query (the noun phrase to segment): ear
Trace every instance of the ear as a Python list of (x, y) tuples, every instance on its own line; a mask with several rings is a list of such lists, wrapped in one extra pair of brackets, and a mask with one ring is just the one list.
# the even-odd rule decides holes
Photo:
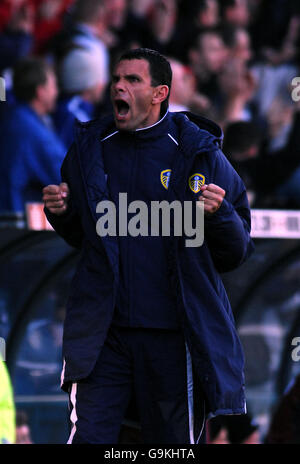
[(157, 104), (161, 104), (168, 96), (169, 92), (169, 87), (166, 85), (159, 85), (155, 87), (155, 90), (153, 95), (152, 102), (153, 105)]

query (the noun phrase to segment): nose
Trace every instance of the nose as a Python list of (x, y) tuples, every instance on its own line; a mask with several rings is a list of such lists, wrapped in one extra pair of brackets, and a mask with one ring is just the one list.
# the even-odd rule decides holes
[(125, 91), (125, 85), (124, 80), (121, 79), (121, 78), (116, 81), (112, 83), (112, 90), (116, 93), (121, 93)]

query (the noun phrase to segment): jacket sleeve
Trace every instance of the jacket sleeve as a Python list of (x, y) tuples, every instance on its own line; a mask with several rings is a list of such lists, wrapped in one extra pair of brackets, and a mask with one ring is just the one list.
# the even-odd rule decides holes
[(213, 183), (224, 189), (226, 193), (220, 208), (217, 212), (210, 216), (206, 215), (204, 220), (205, 228), (205, 240), (210, 250), (215, 266), (219, 272), (225, 272), (233, 270), (244, 262), (254, 250), (254, 245), (250, 236), (251, 224), (250, 210), (245, 185), (220, 149), (216, 152), (211, 154), (214, 158), (215, 163), (213, 176), (209, 183)]
[(79, 214), (76, 210), (72, 196), (71, 183), (69, 180), (69, 165), (74, 161), (74, 145), (72, 145), (63, 162), (61, 169), (61, 176), (62, 182), (66, 182), (69, 186), (70, 190), (70, 197), (68, 203), (68, 207), (66, 211), (63, 215), (58, 216), (52, 213), (45, 207), (44, 211), (49, 222), (57, 233), (71, 246), (79, 249), (82, 247), (83, 235), (83, 231)]

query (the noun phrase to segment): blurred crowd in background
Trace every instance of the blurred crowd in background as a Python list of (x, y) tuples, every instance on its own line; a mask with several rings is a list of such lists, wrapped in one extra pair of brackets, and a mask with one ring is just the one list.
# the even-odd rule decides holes
[(109, 89), (110, 72), (116, 59), (125, 49), (140, 47), (156, 49), (170, 59), (173, 71), (173, 82), (170, 101), (170, 111), (192, 111), (214, 120), (221, 125), (224, 133), (223, 150), (245, 182), (251, 207), (297, 209), (300, 205), (300, 146), (299, 115), (300, 105), (292, 95), (299, 96), (292, 79), (299, 75), (300, 55), (300, 3), (296, 0), (30, 0), (2, 0), (0, 4), (0, 75), (6, 87), (6, 102), (0, 102), (0, 213), (18, 213), (24, 211), (25, 202), (41, 201), (41, 188), (46, 185), (59, 182), (60, 165), (73, 139), (74, 120), (86, 121), (110, 112)]
[[(245, 182), (251, 208), (296, 209), (300, 208), (300, 102), (296, 101), (300, 95), (300, 81), (295, 80), (300, 74), (300, 2), (296, 0), (0, 0), (0, 78), (0, 148), (0, 215), (23, 213), (27, 202), (42, 202), (42, 189), (46, 184), (60, 183), (60, 166), (73, 140), (74, 124), (76, 119), (84, 122), (111, 112), (109, 93), (110, 74), (116, 59), (128, 48), (145, 47), (158, 50), (170, 60), (173, 72), (173, 80), (170, 99), (170, 111), (191, 111), (214, 120), (222, 127), (224, 134), (223, 151)], [(221, 418), (211, 423), (208, 433), (211, 443), (258, 443), (257, 428), (248, 415), (239, 419)], [(299, 410), (299, 377), (290, 395), (284, 399), (284, 413), (279, 409), (266, 440), (270, 443), (293, 440), (292, 435), (299, 437), (299, 419), (292, 432), (290, 426), (285, 428), (289, 437), (281, 437), (279, 424), (291, 423), (292, 410)], [(24, 411), (17, 411), (16, 437), (8, 439), (19, 443), (31, 443), (30, 431)], [(6, 401), (8, 410), (14, 415), (12, 401)], [(0, 406), (4, 403), (0, 393)]]

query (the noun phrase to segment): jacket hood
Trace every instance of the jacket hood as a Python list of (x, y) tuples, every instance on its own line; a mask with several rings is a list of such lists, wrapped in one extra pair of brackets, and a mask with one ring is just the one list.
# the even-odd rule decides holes
[(173, 119), (175, 123), (179, 128), (180, 140), (185, 149), (187, 155), (192, 156), (196, 153), (210, 152), (222, 149), (223, 139), (223, 132), (219, 125), (206, 118), (187, 111), (183, 112), (171, 113)]
[(191, 112), (185, 111), (181, 113), (187, 116), (189, 120), (199, 127), (199, 128), (208, 132), (215, 137), (220, 147), (221, 148), (222, 148), (223, 138), (223, 132), (220, 126), (214, 122), (202, 116), (193, 113)]
[(75, 133), (82, 135), (82, 134), (87, 133), (91, 135), (100, 135), (104, 136), (111, 131), (114, 127), (114, 119), (112, 115), (107, 115), (101, 118), (96, 118), (86, 122), (82, 122), (77, 119), (75, 121)]

